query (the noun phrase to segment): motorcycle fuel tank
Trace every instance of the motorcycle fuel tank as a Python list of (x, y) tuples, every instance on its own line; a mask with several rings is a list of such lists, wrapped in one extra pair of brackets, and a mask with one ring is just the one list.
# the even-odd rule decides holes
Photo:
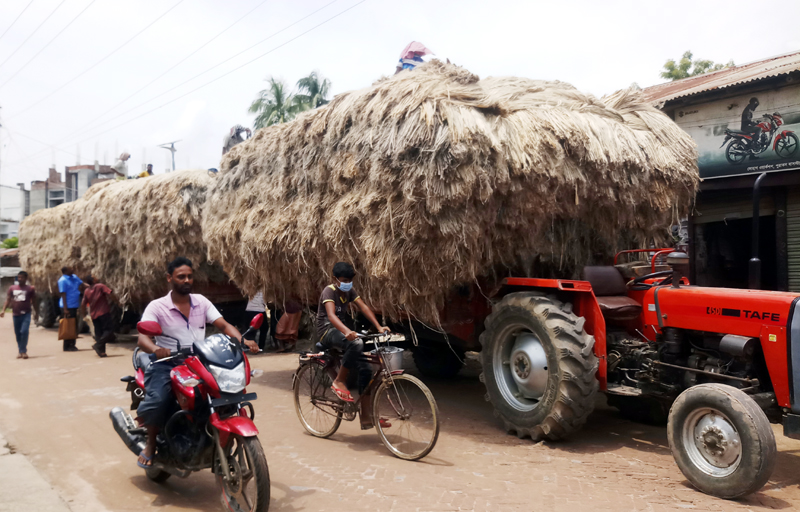
[(195, 354), (205, 366), (212, 365), (226, 369), (233, 369), (244, 361), (244, 356), (241, 348), (238, 342), (230, 339), (227, 335), (221, 334), (214, 334), (201, 341), (195, 342), (193, 346)]

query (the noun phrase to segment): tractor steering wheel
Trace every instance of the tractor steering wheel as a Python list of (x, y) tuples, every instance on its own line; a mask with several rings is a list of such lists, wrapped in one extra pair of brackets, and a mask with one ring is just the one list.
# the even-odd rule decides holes
[[(640, 291), (647, 290), (655, 286), (671, 284), (673, 272), (673, 270), (665, 270), (638, 277), (628, 283), (628, 287), (632, 290), (636, 290)], [(661, 277), (665, 277), (667, 278), (657, 283), (650, 284), (643, 282), (649, 279), (659, 278)]]

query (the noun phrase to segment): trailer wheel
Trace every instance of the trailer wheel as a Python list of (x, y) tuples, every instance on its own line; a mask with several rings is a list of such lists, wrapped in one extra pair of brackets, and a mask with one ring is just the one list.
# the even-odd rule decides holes
[(700, 491), (720, 498), (733, 499), (755, 492), (765, 484), (773, 471), (776, 460), (776, 442), (768, 419), (756, 402), (743, 392), (731, 386), (719, 384), (701, 384), (690, 388), (679, 395), (670, 411), (667, 430), (669, 444), (674, 458), (683, 475)]
[(529, 436), (534, 440), (557, 440), (579, 429), (593, 409), (598, 383), (595, 376), (598, 366), (598, 358), (593, 354), (594, 338), (583, 330), (584, 319), (573, 314), (571, 305), (537, 292), (517, 292), (505, 296), (495, 307), (485, 323), (486, 329), (480, 338), (482, 346), (481, 358), (483, 370), (481, 378), (487, 389), (486, 399), (494, 405), (496, 415), (502, 420), (507, 431), (515, 433), (520, 438)]
[(427, 377), (440, 378), (450, 378), (455, 377), (464, 366), (465, 354), (460, 348), (437, 344), (435, 345), (417, 346), (412, 349), (412, 354), (415, 365), (421, 374)]
[(36, 320), (36, 324), (45, 328), (50, 328), (54, 326), (56, 322), (57, 312), (53, 297), (48, 294), (44, 293), (38, 298), (39, 302), (39, 314)]

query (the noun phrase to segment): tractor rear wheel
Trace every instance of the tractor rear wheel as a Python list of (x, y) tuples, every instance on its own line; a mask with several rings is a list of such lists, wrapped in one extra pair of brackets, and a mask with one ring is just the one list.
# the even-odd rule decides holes
[(734, 499), (755, 492), (767, 482), (774, 468), (777, 452), (774, 434), (766, 415), (753, 399), (738, 389), (724, 384), (702, 384), (689, 388), (678, 396), (670, 411), (667, 429), (668, 440), (674, 458), (680, 470), (693, 486), (705, 493), (724, 499)]
[(572, 305), (537, 292), (516, 292), (505, 296), (495, 307), (485, 323), (486, 329), (480, 338), (482, 346), (481, 359), (483, 370), (481, 378), (487, 389), (486, 399), (494, 405), (496, 415), (502, 420), (507, 431), (515, 433), (520, 438), (529, 436), (534, 440), (558, 440), (579, 429), (593, 410), (598, 386), (596, 375), (598, 360), (593, 352), (594, 338), (583, 330), (584, 319), (572, 313)]
[(37, 300), (39, 300), (39, 313), (35, 323), (40, 326), (46, 328), (51, 328), (56, 324), (57, 312), (53, 297), (47, 293), (38, 294)]

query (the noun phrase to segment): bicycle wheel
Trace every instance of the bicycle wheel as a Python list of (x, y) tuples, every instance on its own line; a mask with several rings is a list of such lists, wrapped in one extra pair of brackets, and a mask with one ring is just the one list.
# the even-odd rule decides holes
[(336, 432), (342, 420), (342, 409), (337, 398), (331, 389), (332, 382), (330, 377), (322, 367), (312, 363), (303, 365), (298, 371), (294, 389), (295, 408), (299, 419), (304, 428), (313, 436), (324, 438), (329, 436)]
[[(373, 422), (383, 443), (397, 457), (407, 460), (417, 460), (427, 455), (433, 448), (438, 438), (439, 430), (438, 408), (431, 392), (419, 379), (409, 375), (398, 375), (384, 380), (375, 393), (373, 407)], [(381, 425), (381, 419), (385, 421), (385, 425)]]

